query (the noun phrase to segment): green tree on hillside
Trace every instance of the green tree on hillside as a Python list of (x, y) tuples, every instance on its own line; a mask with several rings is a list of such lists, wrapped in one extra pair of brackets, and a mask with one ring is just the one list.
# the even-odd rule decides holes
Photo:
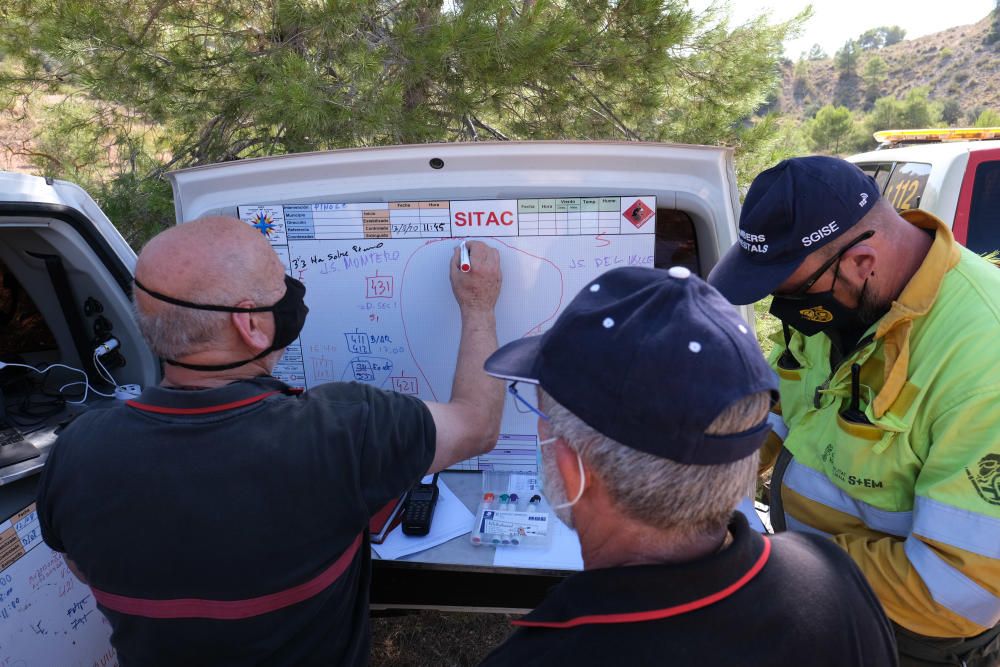
[(900, 42), (905, 38), (906, 32), (904, 29), (899, 26), (882, 27), (884, 36), (883, 43), (883, 47), (888, 47)]
[(884, 45), (877, 32), (877, 29), (873, 28), (861, 34), (857, 39), (858, 47), (862, 50), (874, 50), (880, 48)]
[[(717, 9), (698, 14), (683, 0), (621, 3), (610, 0), (430, 0), (317, 2), (310, 0), (130, 0), (6, 0), (0, 9), (5, 28), (0, 34), (0, 50), (17, 58), (22, 68), (13, 75), (0, 74), (0, 91), (38, 99), (42, 92), (70, 92), (74, 103), (86, 106), (85, 121), (75, 126), (87, 140), (103, 147), (125, 187), (149, 182), (161, 191), (164, 169), (258, 156), (342, 147), (433, 141), (573, 138), (723, 143), (751, 152), (762, 134), (746, 132), (747, 121), (778, 83), (781, 44), (808, 15), (773, 25), (764, 17), (733, 27)], [(61, 162), (45, 161), (44, 171), (60, 176)]]
[(1000, 127), (1000, 112), (990, 109), (984, 109), (978, 116), (973, 126), (978, 128), (993, 127)]
[(844, 153), (849, 154), (869, 151), (877, 148), (877, 143), (867, 125), (863, 116), (859, 118), (855, 118), (852, 127), (850, 134), (842, 141)]
[(962, 116), (962, 111), (961, 104), (955, 98), (949, 98), (944, 101), (941, 112), (942, 121), (946, 123), (950, 126), (955, 126), (960, 120)]
[(850, 134), (852, 128), (852, 120), (850, 111), (845, 107), (835, 107), (831, 105), (827, 105), (818, 112), (810, 125), (809, 134), (814, 150), (825, 152), (840, 153), (841, 142)]
[(832, 100), (834, 105), (854, 108), (858, 105), (861, 88), (861, 83), (857, 73), (859, 50), (854, 40), (848, 40), (836, 53), (834, 57), (834, 63), (838, 73)]
[(929, 99), (930, 86), (922, 86), (910, 90), (903, 99), (902, 112), (902, 119), (905, 128), (935, 127), (941, 123), (941, 110), (939, 105)]
[(857, 74), (858, 47), (857, 43), (853, 40), (848, 39), (844, 44), (836, 53), (834, 57), (835, 64), (841, 78), (852, 77)]
[(793, 73), (793, 96), (796, 101), (800, 102), (808, 95), (814, 91), (810, 81), (810, 73), (809, 62), (801, 58), (796, 64)]
[(929, 100), (929, 87), (919, 87), (909, 91), (902, 100), (887, 96), (876, 100), (873, 109), (866, 119), (869, 132), (891, 129), (912, 129), (934, 127), (941, 123), (941, 107)]
[(867, 51), (880, 49), (897, 43), (903, 40), (906, 34), (904, 29), (899, 26), (881, 26), (879, 27), (870, 29), (864, 32), (858, 37), (857, 42), (859, 49)]
[(888, 77), (886, 63), (880, 56), (874, 55), (866, 61), (863, 73), (865, 105), (869, 110), (881, 93), (881, 89)]
[(810, 49), (807, 55), (806, 54), (806, 59), (812, 61), (818, 60), (822, 60), (828, 58), (828, 55), (822, 47), (818, 44), (814, 44)]
[(988, 45), (996, 43), (1000, 38), (1000, 0), (995, 0), (995, 5), (990, 14), (991, 23), (990, 25), (990, 29), (984, 39), (984, 43)]

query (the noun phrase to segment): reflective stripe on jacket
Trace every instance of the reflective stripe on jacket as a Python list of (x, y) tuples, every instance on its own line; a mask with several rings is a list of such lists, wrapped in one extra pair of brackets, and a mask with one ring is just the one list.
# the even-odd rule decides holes
[[(892, 620), (913, 632), (932, 637), (968, 637), (1000, 623), (1000, 270), (957, 243), (941, 220), (918, 210), (902, 214), (910, 223), (935, 232), (935, 240), (926, 258), (890, 310), (869, 332), (868, 342), (849, 354), (835, 370), (830, 367), (830, 339), (824, 335), (806, 337), (793, 332), (788, 348), (800, 368), (783, 368), (778, 362), (786, 348), (779, 340), (770, 358), (781, 378), (781, 414), (789, 430), (784, 445), (794, 457), (772, 489), (779, 489), (787, 529), (826, 534), (847, 550), (864, 572)], [(851, 366), (860, 364), (861, 406), (869, 424), (853, 421), (842, 414), (851, 400)]]

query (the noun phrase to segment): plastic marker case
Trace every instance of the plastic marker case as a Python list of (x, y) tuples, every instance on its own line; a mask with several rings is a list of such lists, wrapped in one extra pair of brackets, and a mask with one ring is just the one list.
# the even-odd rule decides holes
[(537, 486), (537, 479), (532, 475), (488, 471), (483, 473), (483, 494), (475, 516), (475, 522), (470, 535), (470, 542), (476, 546), (511, 547), (547, 547), (551, 542), (555, 522)]

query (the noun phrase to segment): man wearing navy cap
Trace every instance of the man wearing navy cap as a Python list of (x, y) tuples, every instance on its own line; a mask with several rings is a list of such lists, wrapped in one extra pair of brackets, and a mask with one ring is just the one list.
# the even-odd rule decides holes
[(820, 156), (786, 160), (756, 177), (747, 194), (740, 217), (739, 241), (713, 270), (708, 280), (733, 303), (748, 304), (773, 294), (771, 311), (784, 325), (770, 361), (780, 376), (781, 418), (773, 420), (786, 439), (765, 448), (765, 460), (776, 461), (771, 485), (773, 526), (825, 535), (848, 552), (863, 571), (895, 626), (902, 665), (996, 665), (1000, 663), (1000, 378), (1000, 273), (990, 263), (955, 243), (947, 224), (918, 209), (899, 214), (882, 198), (874, 180), (846, 161)]
[(633, 267), (609, 271), (582, 289), (546, 334), (509, 343), (486, 360), (486, 372), (509, 381), (536, 384), (545, 492), (559, 516), (579, 533), (585, 571), (566, 579), (532, 612), (516, 622), (517, 632), (485, 660), (486, 665), (887, 665), (897, 664), (892, 630), (871, 590), (849, 558), (828, 541), (800, 533), (768, 538), (752, 531), (743, 515), (732, 511), (755, 480), (759, 448), (770, 430), (767, 417), (777, 383), (747, 325), (721, 295), (683, 267), (664, 270)]

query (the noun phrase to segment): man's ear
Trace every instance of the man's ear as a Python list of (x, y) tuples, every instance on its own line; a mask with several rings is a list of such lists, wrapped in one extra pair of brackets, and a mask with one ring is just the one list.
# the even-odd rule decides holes
[(274, 328), (272, 323), (265, 322), (265, 318), (269, 317), (269, 313), (230, 313), (231, 321), (243, 343), (255, 353), (259, 353), (270, 346), (273, 336)]
[[(580, 463), (578, 463), (578, 455), (561, 437), (552, 444), (557, 466), (564, 483), (564, 488), (569, 500), (575, 498), (581, 484), (580, 473)], [(584, 466), (584, 479), (586, 487), (590, 486), (591, 472)]]
[(840, 275), (848, 280), (853, 286), (860, 288), (873, 274), (878, 258), (878, 252), (876, 248), (870, 245), (863, 243), (848, 250), (842, 258), (840, 268)]

